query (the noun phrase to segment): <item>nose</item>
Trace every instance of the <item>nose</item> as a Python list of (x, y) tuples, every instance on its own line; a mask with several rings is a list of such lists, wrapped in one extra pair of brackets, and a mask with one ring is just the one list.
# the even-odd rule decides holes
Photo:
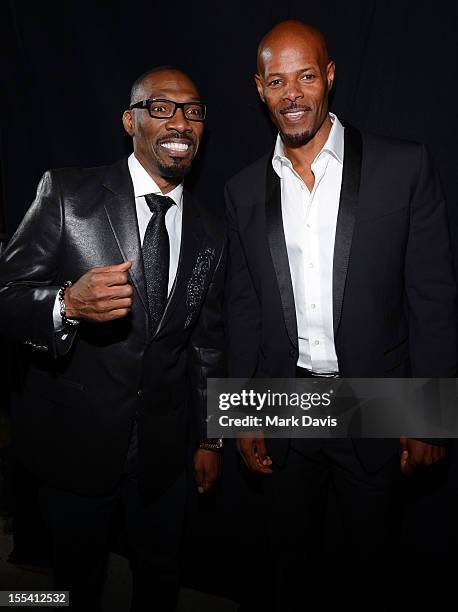
[(299, 98), (303, 98), (303, 93), (296, 79), (287, 81), (285, 91), (285, 99), (295, 102)]
[(174, 115), (167, 121), (166, 126), (167, 129), (174, 130), (180, 133), (192, 132), (192, 127), (190, 123), (187, 119), (182, 108), (177, 108)]

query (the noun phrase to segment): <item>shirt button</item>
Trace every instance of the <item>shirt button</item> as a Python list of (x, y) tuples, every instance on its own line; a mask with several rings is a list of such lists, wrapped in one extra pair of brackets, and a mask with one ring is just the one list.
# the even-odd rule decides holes
[(137, 391), (137, 395), (139, 398), (142, 397), (143, 393), (143, 390), (142, 389), (138, 389)]
[(314, 265), (311, 261), (308, 265), (309, 268), (312, 269), (314, 268)]
[(310, 222), (309, 224), (308, 222), (306, 225), (307, 228), (310, 228), (311, 226)]
[(311, 309), (315, 309), (316, 308), (316, 304), (313, 303), (310, 305)]
[(315, 340), (314, 343), (315, 347), (316, 346), (320, 344), (319, 340)]

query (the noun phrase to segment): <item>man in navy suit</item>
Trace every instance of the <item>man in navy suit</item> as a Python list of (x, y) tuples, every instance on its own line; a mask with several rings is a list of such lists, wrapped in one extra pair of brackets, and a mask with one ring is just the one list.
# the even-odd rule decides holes
[[(228, 374), (233, 377), (454, 377), (456, 370), (456, 292), (444, 201), (437, 176), (424, 146), (360, 132), (329, 112), (328, 101), (336, 67), (329, 57), (323, 35), (317, 29), (294, 20), (278, 24), (261, 40), (258, 50), (257, 90), (279, 132), (274, 149), (230, 180), (226, 187), (229, 245), (228, 284)], [(346, 566), (352, 569), (346, 595), (349, 604), (374, 609), (385, 604), (399, 504), (396, 494), (402, 476), (420, 465), (429, 465), (445, 456), (441, 445), (413, 439), (269, 440), (254, 435), (237, 440), (239, 451), (251, 471), (272, 476), (273, 498), (272, 565), (275, 569), (277, 610), (300, 610), (320, 604), (319, 574), (321, 542), (330, 486), (334, 488), (346, 537)]]

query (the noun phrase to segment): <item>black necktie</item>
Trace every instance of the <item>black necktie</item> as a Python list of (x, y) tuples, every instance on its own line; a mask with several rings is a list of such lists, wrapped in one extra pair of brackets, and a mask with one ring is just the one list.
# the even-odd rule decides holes
[(148, 194), (144, 196), (152, 214), (152, 216), (147, 226), (143, 242), (142, 250), (147, 289), (148, 300), (152, 326), (152, 330), (155, 331), (163, 314), (167, 300), (170, 252), (169, 254), (169, 240), (165, 223), (165, 217), (167, 210), (175, 203), (171, 198), (154, 194)]

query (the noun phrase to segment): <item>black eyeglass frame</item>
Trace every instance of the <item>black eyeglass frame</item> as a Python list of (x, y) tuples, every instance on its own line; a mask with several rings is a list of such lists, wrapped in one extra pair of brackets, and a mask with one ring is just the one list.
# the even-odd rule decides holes
[[(136, 108), (143, 109), (147, 109), (151, 118), (164, 119), (169, 119), (173, 117), (178, 109), (181, 108), (186, 119), (190, 121), (202, 122), (206, 119), (207, 109), (206, 104), (199, 102), (185, 102), (181, 103), (166, 99), (158, 98), (148, 98), (143, 100), (136, 103), (130, 105), (129, 108), (131, 110)], [(159, 117), (151, 114), (151, 105), (155, 102), (165, 102), (170, 103), (174, 105), (174, 109), (171, 115)], [(185, 107), (189, 105), (195, 105), (199, 106), (203, 108), (203, 115), (202, 119), (191, 118), (186, 115), (185, 111)]]

